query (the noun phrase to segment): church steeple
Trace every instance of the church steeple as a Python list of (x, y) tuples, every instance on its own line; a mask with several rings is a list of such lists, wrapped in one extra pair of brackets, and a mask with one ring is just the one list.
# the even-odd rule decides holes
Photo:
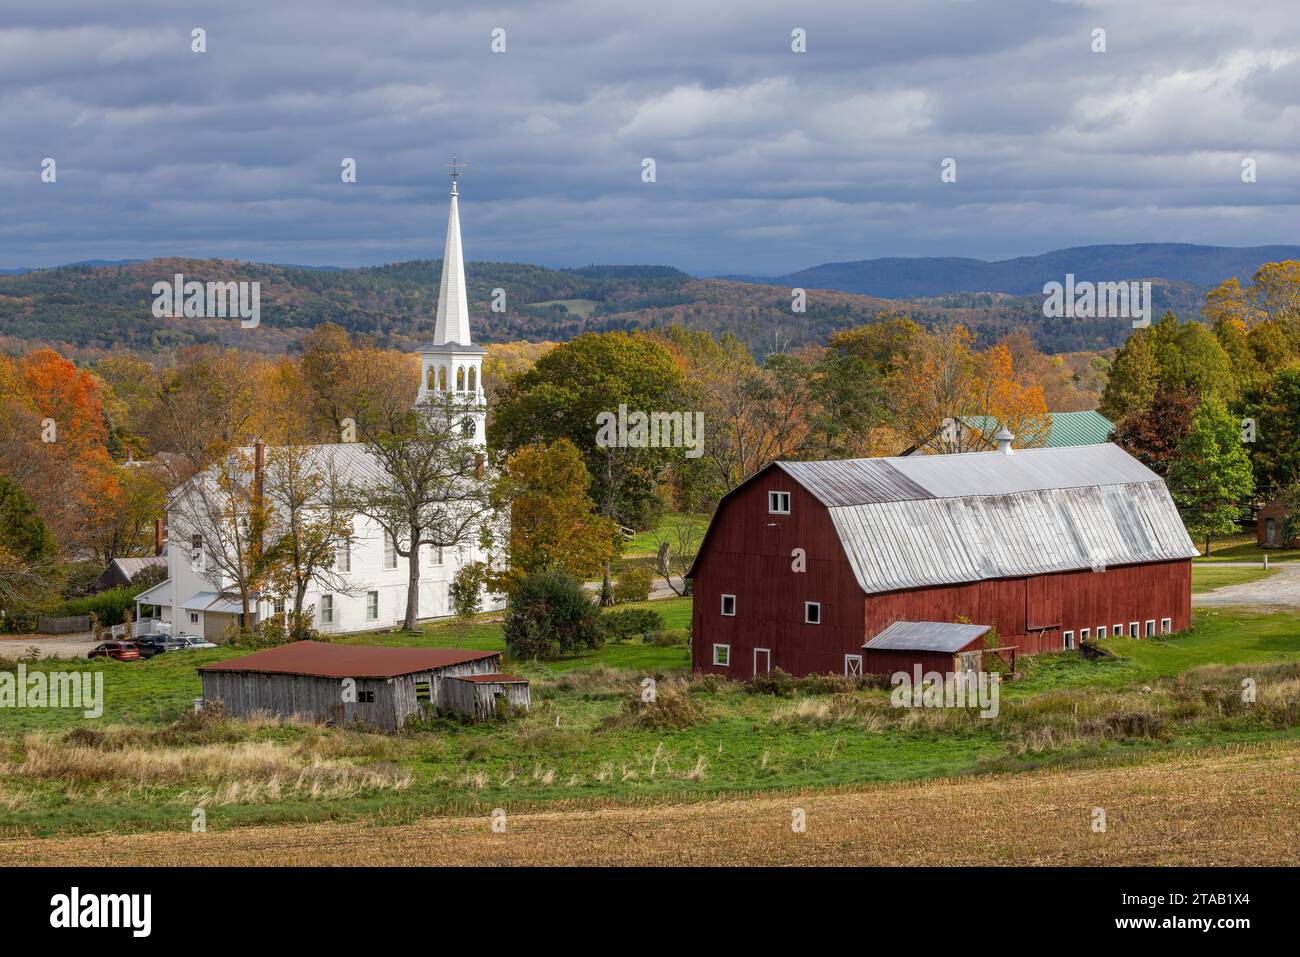
[(451, 393), (469, 402), (477, 409), (465, 421), (465, 431), (479, 446), (486, 442), (482, 365), (485, 351), (472, 343), (469, 322), (468, 301), (459, 221), (457, 179), (464, 164), (458, 164), (453, 157), (451, 199), (433, 340), (420, 347), (421, 377), (417, 403)]
[(433, 341), (434, 346), (454, 343), (468, 346), (471, 342), (467, 297), (458, 208), (458, 194), (456, 179), (461, 173), (457, 170), (458, 165), (453, 157), (450, 207)]

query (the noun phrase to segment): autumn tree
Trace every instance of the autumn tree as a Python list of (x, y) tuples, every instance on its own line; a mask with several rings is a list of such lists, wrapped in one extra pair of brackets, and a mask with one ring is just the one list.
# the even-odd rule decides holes
[[(509, 451), (540, 442), (549, 443), (565, 437), (578, 449), (592, 478), (592, 496), (601, 515), (622, 526), (645, 527), (653, 523), (662, 506), (657, 485), (667, 464), (683, 455), (683, 449), (666, 447), (631, 435), (608, 436), (607, 415), (617, 416), (621, 405), (629, 416), (676, 410), (688, 415), (694, 410), (681, 408), (684, 384), (681, 369), (661, 342), (645, 334), (616, 332), (583, 334), (543, 355), (533, 367), (502, 387), (490, 438), (496, 446)], [(613, 576), (606, 562), (603, 593), (608, 596)], [(717, 427), (705, 417), (705, 429)]]
[(369, 476), (349, 481), (346, 495), (351, 508), (371, 519), (384, 532), (396, 553), (408, 561), (408, 592), (404, 627), (413, 630), (419, 617), (420, 552), (422, 547), (455, 548), (480, 541), (484, 525), (495, 524), (492, 484), (483, 467), (482, 453), (464, 433), (462, 420), (475, 409), (472, 401), (451, 392), (409, 411), (393, 428), (364, 434), (364, 447), (377, 466)]
[(564, 437), (551, 443), (525, 446), (510, 456), (494, 491), (496, 506), (501, 513), (510, 510), (508, 568), (493, 578), (494, 590), (510, 593), (521, 578), (534, 573), (558, 569), (582, 581), (594, 576), (620, 551), (620, 531), (612, 520), (596, 513), (588, 493), (592, 479), (576, 446)]
[(348, 503), (345, 488), (331, 458), (312, 446), (285, 446), (268, 450), (262, 486), (266, 512), (263, 566), (268, 589), (273, 593), (292, 597), (292, 612), (288, 619), (290, 635), (295, 641), (306, 634), (303, 604), (307, 590), (314, 583), (330, 593), (355, 594), (346, 574), (350, 569), (354, 513)]
[(1197, 397), (1188, 390), (1161, 387), (1148, 407), (1136, 410), (1116, 423), (1113, 440), (1158, 475), (1165, 478), (1179, 458), (1181, 445), (1191, 425), (1193, 413), (1198, 403)]

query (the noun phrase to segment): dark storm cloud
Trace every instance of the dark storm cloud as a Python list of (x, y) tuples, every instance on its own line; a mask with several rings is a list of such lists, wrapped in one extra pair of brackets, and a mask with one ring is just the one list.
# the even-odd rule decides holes
[[(698, 272), (778, 272), (819, 262), (887, 255), (970, 255), (992, 258), (1090, 242), (1181, 241), (1233, 244), (1297, 242), (1295, 205), (1300, 195), (1300, 27), (1285, 0), (1245, 6), (1196, 1), (1083, 3), (1040, 0), (817, 3), (812, 9), (761, 0), (459, 4), (237, 0), (223, 3), (29, 4), (7, 11), (0, 32), (0, 266), (41, 265), (82, 259), (188, 255), (350, 265), (438, 255), (445, 218), (445, 165), (453, 151), (472, 163), (462, 188), (467, 255), (557, 265), (597, 262), (669, 263)], [(358, 161), (359, 183), (342, 184), (339, 163), (347, 155)], [(58, 161), (58, 183), (40, 183), (40, 161), (48, 155)], [(208, 53), (189, 52), (193, 27), (207, 29)], [(940, 183), (939, 162), (957, 159), (958, 183)], [(1258, 161), (1259, 183), (1240, 182), (1241, 159)], [(641, 183), (641, 158), (657, 160), (658, 183)], [(507, 30), (508, 53), (489, 52), (494, 27)], [(807, 30), (808, 53), (790, 52), (790, 31)], [(1107, 53), (1089, 51), (1094, 27), (1107, 29)]]

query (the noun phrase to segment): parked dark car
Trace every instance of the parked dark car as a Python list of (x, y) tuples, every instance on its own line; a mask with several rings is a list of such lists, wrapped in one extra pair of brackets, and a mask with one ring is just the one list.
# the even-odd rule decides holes
[(182, 640), (172, 636), (159, 634), (159, 635), (144, 636), (134, 639), (134, 643), (140, 651), (142, 656), (148, 658), (154, 655), (181, 649), (187, 647), (187, 643)]
[(97, 646), (88, 653), (88, 658), (107, 657), (122, 661), (139, 660), (141, 656), (139, 651), (131, 642), (111, 641)]

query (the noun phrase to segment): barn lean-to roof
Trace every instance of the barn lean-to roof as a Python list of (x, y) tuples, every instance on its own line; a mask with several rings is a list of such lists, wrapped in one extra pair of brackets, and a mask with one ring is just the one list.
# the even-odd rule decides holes
[(1192, 558), (1197, 554), (1162, 480), (1116, 444), (1090, 446), (1018, 450), (1012, 455), (996, 452), (818, 462), (777, 462), (768, 468), (781, 470), (825, 505), (861, 588), (868, 594), (1003, 578)]
[(989, 632), (992, 626), (966, 623), (898, 621), (890, 625), (873, 638), (864, 644), (864, 648), (875, 651), (902, 651), (955, 652), (960, 651)]

